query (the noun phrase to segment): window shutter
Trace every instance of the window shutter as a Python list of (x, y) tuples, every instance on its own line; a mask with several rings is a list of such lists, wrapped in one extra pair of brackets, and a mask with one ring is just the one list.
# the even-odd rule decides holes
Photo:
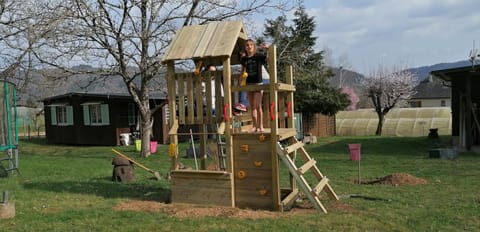
[(102, 104), (101, 107), (101, 113), (102, 121), (102, 125), (109, 125), (109, 111), (108, 104)]
[(50, 108), (51, 124), (53, 125), (57, 125), (56, 111), (56, 107), (54, 106), (50, 107)]
[(67, 121), (67, 125), (73, 125), (73, 107), (71, 106), (66, 106), (66, 111)]
[(84, 125), (90, 125), (90, 117), (89, 106), (87, 105), (83, 105), (83, 117)]

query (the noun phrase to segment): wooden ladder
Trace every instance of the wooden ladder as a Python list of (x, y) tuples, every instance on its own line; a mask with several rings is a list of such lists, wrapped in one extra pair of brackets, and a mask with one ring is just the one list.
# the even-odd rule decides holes
[[(303, 193), (307, 196), (310, 201), (317, 210), (321, 210), (325, 213), (327, 213), (326, 209), (320, 201), (320, 194), (322, 190), (326, 191), (330, 198), (337, 200), (340, 200), (329, 183), (329, 179), (321, 173), (316, 165), (316, 161), (310, 157), (304, 148), (304, 144), (292, 136), (287, 139), (288, 145), (283, 147), (280, 141), (277, 144), (277, 153), (280, 158), (288, 168), (290, 173)], [(299, 167), (296, 166), (294, 151), (304, 160), (304, 164)], [(310, 184), (304, 176), (310, 171), (315, 178)]]

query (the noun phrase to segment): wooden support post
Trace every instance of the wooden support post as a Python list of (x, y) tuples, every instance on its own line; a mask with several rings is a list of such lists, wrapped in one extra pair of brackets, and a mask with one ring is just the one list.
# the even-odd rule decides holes
[(207, 145), (207, 134), (206, 136), (207, 129), (207, 125), (205, 124), (201, 124), (199, 125), (200, 129), (200, 146), (201, 164), (201, 168), (202, 170), (206, 170), (207, 168)]
[[(294, 91), (289, 91), (287, 94), (286, 98), (287, 110), (287, 123), (286, 127), (289, 128), (293, 128), (295, 127), (294, 118), (295, 115), (294, 110)], [(285, 72), (286, 76), (286, 84), (292, 85), (293, 86), (294, 85), (293, 80), (293, 69), (292, 65), (287, 65), (286, 68)], [(290, 173), (290, 188), (291, 188), (293, 192), (294, 190), (298, 191), (298, 187), (296, 182), (293, 176)], [(292, 160), (296, 160), (297, 151), (290, 153), (289, 155)], [(294, 141), (290, 142), (293, 143)]]
[[(269, 91), (270, 95), (269, 104), (268, 102), (270, 112), (264, 112), (264, 115), (270, 118), (270, 122), (271, 134), (276, 136), (278, 133), (278, 100), (278, 93), (274, 85), (278, 82), (277, 75), (276, 50), (276, 46), (269, 46), (267, 57), (268, 57), (268, 63), (270, 78)], [(278, 211), (283, 208), (281, 205), (279, 169), (279, 161), (277, 153), (276, 155), (277, 147), (277, 139), (271, 139), (271, 146), (270, 144), (272, 167), (272, 203), (274, 211)]]
[[(230, 58), (223, 61), (223, 73), (224, 81), (223, 79), (224, 93), (224, 105), (222, 109), (224, 121), (225, 121), (225, 128), (227, 128), (225, 131), (225, 140), (226, 148), (225, 146), (226, 153), (227, 165), (226, 170), (230, 173), (234, 173), (233, 162), (233, 151), (232, 124), (232, 108), (231, 89), (231, 85), (227, 83), (231, 83), (231, 71)], [(234, 175), (230, 175), (231, 181), (230, 180), (231, 198), (231, 203), (232, 207), (235, 207), (235, 192)]]
[[(167, 63), (167, 76), (166, 74), (167, 82), (168, 93), (169, 107), (170, 117), (169, 121), (169, 125), (172, 129), (177, 122), (176, 109), (176, 102), (175, 79), (175, 69), (173, 60)], [(174, 135), (170, 135), (170, 142), (174, 148), (174, 154), (171, 155), (171, 170), (176, 170), (178, 167), (178, 137), (175, 133)]]

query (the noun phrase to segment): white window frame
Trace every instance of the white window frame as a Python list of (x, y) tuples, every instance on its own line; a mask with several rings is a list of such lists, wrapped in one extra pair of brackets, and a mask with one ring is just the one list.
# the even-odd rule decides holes
[(61, 126), (70, 126), (74, 124), (73, 115), (73, 107), (69, 105), (52, 105), (50, 106), (51, 112), (51, 123), (52, 125)]
[(91, 103), (86, 103), (82, 104), (83, 109), (83, 113), (84, 125), (97, 126), (102, 126), (109, 125), (109, 108), (108, 104), (103, 104), (95, 102), (89, 102)]

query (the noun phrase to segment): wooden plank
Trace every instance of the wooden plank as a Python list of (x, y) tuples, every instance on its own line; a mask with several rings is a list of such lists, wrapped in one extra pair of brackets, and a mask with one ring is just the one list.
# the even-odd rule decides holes
[(278, 137), (278, 141), (282, 141), (289, 138), (296, 136), (297, 133), (295, 129), (293, 128), (288, 128), (284, 129), (279, 129)]
[(177, 170), (172, 172), (172, 176), (174, 176), (180, 178), (208, 178), (225, 179), (225, 180), (229, 179), (231, 174), (227, 172), (223, 171), (219, 171), (201, 170)]
[(182, 35), (176, 43), (178, 43), (182, 44), (180, 49), (175, 52), (175, 58), (178, 59), (188, 59), (193, 58), (193, 55), (202, 37), (201, 36), (203, 31), (206, 26), (204, 25), (192, 25), (194, 26), (183, 27), (186, 28), (184, 32), (182, 32)]
[(222, 37), (222, 40), (218, 41), (214, 44), (214, 47), (212, 47), (210, 55), (213, 56), (221, 56), (225, 55), (230, 56), (233, 51), (237, 41), (237, 39), (240, 33), (241, 28), (241, 24), (237, 22), (233, 22), (231, 23), (219, 24), (217, 25), (218, 29), (220, 32), (219, 37)]
[(192, 55), (192, 58), (195, 58), (206, 57), (205, 53), (211, 42), (212, 38), (218, 37), (222, 37), (215, 34), (215, 31), (218, 23), (210, 23), (206, 25), (204, 25), (204, 26), (202, 34), (201, 34), (199, 42), (195, 50)]
[(264, 93), (270, 92), (271, 91), (269, 87), (269, 85), (247, 85), (243, 86), (233, 86), (231, 87), (233, 92), (240, 92), (244, 91), (248, 92), (253, 91), (264, 91)]
[[(227, 164), (226, 171), (234, 173), (233, 162), (233, 140), (231, 130), (227, 129), (225, 134), (225, 138), (226, 164)], [(232, 128), (232, 121), (231, 119), (232, 115), (231, 108), (232, 104), (231, 97), (231, 92), (230, 85), (224, 85), (224, 92), (226, 93), (224, 97), (224, 104), (227, 106), (225, 112), (225, 128)], [(231, 79), (231, 70), (230, 59), (228, 58), (223, 61), (223, 77), (225, 83), (230, 83)], [(231, 178), (231, 203), (235, 208), (235, 203), (234, 182), (233, 175)]]
[(261, 187), (265, 185), (267, 185), (271, 186), (271, 177), (272, 175), (271, 170), (263, 169), (239, 169), (235, 172), (243, 171), (246, 173), (244, 178), (240, 178), (237, 173), (233, 174), (235, 175), (235, 185), (236, 189), (238, 188), (249, 189), (253, 189)]
[(186, 76), (186, 84), (187, 88), (186, 90), (187, 100), (186, 105), (187, 103), (187, 119), (186, 123), (189, 124), (193, 124), (195, 123), (194, 118), (194, 109), (195, 111), (194, 104), (194, 98), (193, 85), (194, 87), (193, 80), (193, 75), (189, 74), (191, 75)]
[(310, 168), (316, 164), (316, 161), (313, 159), (310, 160), (300, 167), (298, 168), (297, 173), (300, 175), (302, 175), (306, 173)]
[[(204, 173), (199, 174), (207, 174), (200, 176), (208, 178), (194, 178), (188, 177), (188, 175), (180, 177), (178, 172), (177, 175), (172, 175), (172, 183), (171, 187), (172, 195), (172, 202), (175, 203), (206, 204), (233, 206), (231, 203), (232, 199), (231, 198), (232, 195), (230, 185), (230, 178), (223, 178), (230, 175), (221, 174), (209, 173), (211, 174)], [(185, 174), (193, 174), (191, 173), (182, 173)]]
[(287, 208), (291, 208), (291, 206), (296, 202), (294, 201), (300, 197), (300, 192), (299, 190), (295, 188), (293, 191), (284, 198), (282, 200), (282, 207), (283, 207), (282, 211), (286, 209)]
[(276, 89), (279, 91), (286, 92), (284, 91), (289, 92), (294, 92), (296, 89), (294, 85), (292, 84), (281, 83), (277, 83), (276, 85)]
[[(276, 47), (277, 46), (270, 46), (267, 52), (267, 60), (269, 69), (270, 79), (270, 84), (268, 85), (270, 93), (269, 103), (275, 103), (270, 109), (272, 112), (275, 118), (270, 118), (270, 129), (272, 134), (277, 135), (279, 130), (278, 125), (278, 106), (276, 105), (278, 102), (278, 93), (275, 89), (275, 85), (274, 84), (278, 82), (277, 75)], [(272, 202), (273, 206), (276, 211), (280, 210), (281, 206), (280, 186), (279, 167), (279, 156), (276, 154), (277, 150), (278, 140), (271, 139), (270, 144), (272, 164), (272, 195)], [(267, 115), (269, 114), (267, 110)]]
[(224, 98), (225, 92), (223, 91), (224, 87), (222, 75), (220, 72), (216, 72), (215, 75), (215, 101), (215, 113), (216, 121), (217, 123), (222, 121), (223, 119), (223, 112)]
[(236, 190), (235, 194), (236, 196), (236, 201), (235, 203), (238, 208), (245, 208), (257, 210), (261, 209), (264, 210), (274, 210), (274, 208), (272, 204), (272, 191), (267, 190), (267, 191), (265, 195), (260, 195), (259, 191), (248, 191)]
[(312, 189), (312, 193), (318, 197), (319, 197), (320, 192), (321, 192), (328, 182), (330, 180), (326, 177), (322, 178), (320, 182)]
[(235, 161), (235, 168), (238, 169), (266, 169), (271, 172), (271, 160), (270, 156), (267, 156), (257, 157), (254, 155), (246, 155), (243, 157), (244, 155), (235, 155), (238, 156), (243, 156), (240, 158), (235, 158), (234, 163)]
[[(180, 124), (184, 124), (186, 123), (186, 119), (185, 102), (185, 96), (186, 98), (185, 91), (185, 84), (184, 79), (185, 75), (184, 73), (177, 75), (177, 79), (178, 89), (177, 87), (178, 95), (178, 100), (179, 110), (178, 108), (179, 114), (179, 122)], [(173, 113), (175, 112), (171, 112), (171, 114)]]
[(290, 145), (284, 149), (287, 154), (289, 154), (296, 151), (297, 150), (303, 147), (305, 145), (302, 142), (298, 141), (295, 143)]
[(215, 85), (212, 86), (212, 78), (214, 78), (215, 73), (213, 72), (206, 72), (202, 74), (203, 76), (204, 83), (205, 87), (205, 100), (206, 109), (205, 107), (206, 113), (205, 111), (206, 120), (205, 120), (207, 124), (209, 124), (213, 123), (213, 115), (212, 113), (213, 105), (216, 102), (212, 102), (212, 98), (215, 94), (216, 93), (211, 91), (213, 87), (214, 89)]
[(190, 104), (194, 104), (196, 107), (195, 106), (196, 115), (194, 120), (195, 124), (203, 124), (203, 118), (204, 113), (203, 104), (203, 95), (202, 78), (199, 76), (192, 76), (194, 85), (194, 89), (192, 89), (193, 92), (195, 97), (195, 101)]
[(175, 120), (175, 121), (170, 128), (169, 132), (167, 133), (170, 135), (176, 135), (178, 130), (179, 124), (178, 126), (178, 121)]
[(217, 133), (220, 134), (224, 134), (225, 130), (225, 122), (221, 122), (217, 130)]
[(185, 27), (184, 27), (179, 30), (176, 33), (172, 41), (171, 42), (169, 47), (163, 59), (163, 62), (170, 61), (177, 59), (176, 56), (177, 51), (183, 49), (183, 45), (181, 43), (177, 43), (177, 41), (179, 41), (182, 36), (183, 38), (182, 34), (184, 31), (185, 30), (186, 31)]
[(214, 33), (212, 34), (216, 35), (210, 38), (209, 37), (209, 41), (208, 45), (203, 54), (204, 57), (209, 57), (224, 56), (230, 52), (223, 51), (219, 54), (215, 53), (215, 51), (216, 47), (220, 44), (225, 43), (226, 39), (224, 36), (225, 30), (224, 23), (215, 23), (214, 26), (215, 26)]
[[(169, 121), (169, 126), (172, 127), (177, 123), (176, 109), (175, 98), (176, 100), (175, 81), (175, 70), (174, 63), (173, 61), (169, 61), (168, 63), (167, 61), (167, 74), (166, 76), (167, 80), (168, 96), (171, 101), (172, 101), (169, 105), (169, 110), (170, 114)], [(175, 146), (175, 153), (170, 157), (171, 159), (171, 165), (170, 169), (173, 170), (177, 169), (178, 165), (178, 136), (174, 135), (170, 135), (170, 143)]]

